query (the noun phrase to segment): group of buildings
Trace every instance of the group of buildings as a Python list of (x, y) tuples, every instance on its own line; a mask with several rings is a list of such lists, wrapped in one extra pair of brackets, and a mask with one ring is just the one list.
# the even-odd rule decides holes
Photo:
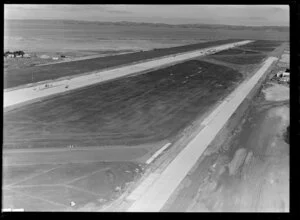
[(13, 52), (7, 51), (4, 53), (4, 57), (14, 58), (19, 57), (31, 58), (30, 57), (30, 55), (25, 53), (24, 51), (15, 51)]
[(290, 71), (291, 70), (287, 69), (284, 71), (279, 71), (276, 75), (276, 79), (280, 82), (284, 82), (289, 83), (290, 81)]

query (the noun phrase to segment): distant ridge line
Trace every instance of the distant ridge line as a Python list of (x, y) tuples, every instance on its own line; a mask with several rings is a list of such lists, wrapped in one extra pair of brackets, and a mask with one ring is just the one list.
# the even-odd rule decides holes
[(247, 29), (247, 30), (251, 29), (252, 30), (270, 30), (285, 31), (289, 31), (289, 26), (254, 26), (238, 25), (216, 24), (195, 24), (197, 23), (189, 24), (174, 24), (158, 23), (138, 22), (120, 21), (116, 22), (102, 21), (94, 21), (72, 20), (68, 20), (46, 19), (28, 19), (24, 20), (16, 19), (6, 19), (6, 21), (20, 21), (24, 22), (28, 21), (43, 22), (57, 22), (69, 24), (81, 24), (79, 23), (85, 24), (106, 25), (130, 26), (138, 26), (140, 25), (152, 27), (165, 27), (174, 28), (178, 27), (183, 28), (197, 28), (218, 29), (243, 30)]

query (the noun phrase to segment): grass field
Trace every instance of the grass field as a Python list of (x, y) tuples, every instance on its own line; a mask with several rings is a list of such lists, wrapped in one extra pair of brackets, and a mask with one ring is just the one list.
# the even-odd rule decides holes
[(234, 39), (229, 39), (227, 40), (222, 40), (188, 45), (168, 48), (156, 49), (148, 51), (139, 52), (127, 54), (111, 56), (97, 58), (86, 60), (75, 61), (70, 63), (62, 63), (45, 66), (37, 67), (39, 66), (33, 67), (23, 68), (16, 70), (11, 71), (7, 70), (4, 75), (4, 88), (9, 88), (31, 83), (47, 80), (60, 78), (61, 77), (70, 76), (83, 73), (102, 69), (131, 63), (148, 59), (159, 57), (176, 53), (187, 52), (193, 50), (235, 42), (240, 40)]
[(256, 64), (262, 62), (263, 60), (266, 56), (264, 55), (241, 55), (225, 56), (211, 55), (209, 57), (217, 60), (234, 64), (243, 65)]
[(277, 41), (271, 41), (257, 40), (259, 41), (255, 41), (246, 45), (243, 45), (238, 48), (247, 49), (258, 51), (268, 52), (273, 51), (276, 47), (280, 46), (283, 42)]
[(42, 102), (33, 104), (4, 114), (4, 148), (53, 147), (65, 147), (69, 145), (82, 146), (97, 146), (115, 144), (134, 144), (158, 141), (171, 137), (204, 112), (234, 88), (233, 84), (238, 82), (243, 78), (240, 73), (230, 68), (196, 60), (193, 60), (144, 74), (108, 82), (77, 91)]

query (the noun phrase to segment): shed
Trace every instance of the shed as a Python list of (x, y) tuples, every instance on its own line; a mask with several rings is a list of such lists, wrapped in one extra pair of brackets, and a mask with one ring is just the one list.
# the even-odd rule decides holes
[(278, 71), (280, 72), (276, 73), (276, 77), (282, 77), (283, 73), (283, 71)]
[(288, 72), (283, 72), (282, 75), (282, 77), (289, 77), (290, 75), (290, 73)]

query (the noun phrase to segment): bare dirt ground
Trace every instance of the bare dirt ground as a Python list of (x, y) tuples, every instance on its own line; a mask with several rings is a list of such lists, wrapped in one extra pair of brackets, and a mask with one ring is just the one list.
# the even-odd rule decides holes
[(2, 167), (4, 172), (3, 195), (3, 208), (13, 208), (18, 209), (22, 208), (26, 211), (67, 211), (65, 210), (75, 211), (89, 205), (96, 206), (100, 206), (116, 197), (128, 183), (134, 180), (141, 171), (139, 165), (134, 162), (121, 162), (103, 162), (56, 164), (14, 165)]
[(271, 101), (281, 101), (288, 100), (289, 98), (289, 89), (288, 85), (282, 85), (274, 83), (270, 83), (270, 87), (269, 87), (264, 90), (263, 91), (265, 95), (266, 100)]
[(91, 148), (53, 149), (19, 149), (7, 152), (3, 151), (3, 208), (21, 208), (27, 211), (97, 211), (105, 204), (113, 201), (120, 196), (130, 183), (139, 178), (142, 172), (142, 164), (157, 150), (163, 146), (167, 142), (160, 142), (156, 143), (131, 146), (104, 146), (99, 149)]
[(286, 134), (289, 123), (289, 109), (287, 101), (274, 101), (270, 104), (269, 100), (262, 103), (258, 103), (251, 111), (240, 127), (236, 129), (236, 134), (228, 143), (224, 145), (221, 151), (212, 155), (205, 157), (193, 173), (186, 179), (176, 197), (163, 211), (167, 211), (216, 212), (258, 212), (285, 212), (289, 211), (289, 145), (286, 141)]
[(260, 93), (253, 101), (240, 124), (225, 141), (220, 151), (202, 158), (201, 162), (183, 182), (178, 190), (166, 205), (162, 211), (173, 212), (282, 212), (289, 212), (289, 128), (289, 90), (288, 86), (267, 82)]

